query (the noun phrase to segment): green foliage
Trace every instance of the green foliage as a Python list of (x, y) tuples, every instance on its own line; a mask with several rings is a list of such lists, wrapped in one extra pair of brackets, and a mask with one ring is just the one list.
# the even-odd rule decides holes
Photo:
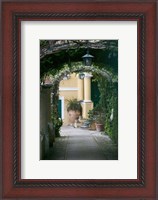
[(88, 120), (90, 123), (91, 125), (94, 121), (95, 122), (96, 117), (95, 116), (94, 109), (90, 110), (89, 109), (88, 116)]
[(103, 109), (100, 104), (97, 104), (93, 109), (89, 111), (88, 115), (89, 119), (93, 120), (97, 123), (100, 124), (104, 124), (105, 122), (105, 114), (103, 110)]
[(47, 46), (49, 43), (49, 41), (47, 40), (40, 40), (40, 47), (43, 48), (43, 47), (47, 47)]
[[(95, 116), (97, 109), (100, 114), (98, 115), (97, 116), (96, 121), (99, 121), (103, 123), (105, 128), (105, 132), (109, 135), (113, 142), (113, 143), (117, 144), (118, 142), (118, 89), (117, 76), (115, 76), (115, 82), (111, 82), (107, 81), (108, 80), (103, 77), (99, 76), (96, 76), (96, 81), (98, 82), (98, 86), (100, 93), (100, 99), (98, 105), (94, 108), (93, 112), (94, 116)], [(112, 112), (113, 109), (113, 114)]]
[[(60, 82), (66, 73), (66, 74), (74, 72), (76, 73), (83, 72), (91, 72), (96, 81), (97, 81), (100, 94), (99, 100), (99, 104), (93, 110), (89, 117), (92, 120), (97, 119), (97, 116), (101, 118), (101, 116), (97, 113), (104, 113), (104, 117), (102, 117), (102, 121), (104, 121), (105, 127), (105, 132), (112, 138), (113, 142), (117, 144), (118, 136), (118, 88), (117, 84), (118, 80), (118, 61), (117, 48), (109, 49), (91, 49), (90, 53), (94, 56), (93, 66), (85, 68), (82, 63), (82, 57), (85, 53), (85, 49), (81, 48), (75, 49), (68, 49), (60, 51), (60, 52), (48, 55), (41, 59), (40, 64), (40, 76), (42, 81), (44, 76), (50, 74), (54, 76), (53, 89), (54, 92), (52, 114), (53, 112), (52, 120), (55, 127), (56, 136), (60, 135), (59, 130), (60, 132), (61, 123), (58, 117), (57, 104), (58, 106), (58, 87)], [(47, 41), (41, 40), (41, 46), (47, 46)], [(113, 115), (113, 120), (110, 120), (111, 112), (112, 108), (114, 110)], [(76, 105), (71, 105), (75, 110), (78, 105), (78, 101)], [(101, 110), (98, 109), (100, 106)]]
[(73, 98), (75, 99), (70, 99), (66, 100), (67, 104), (67, 111), (69, 112), (71, 110), (76, 111), (80, 111), (78, 112), (82, 113), (82, 107), (80, 103), (77, 99)]
[[(53, 54), (49, 54), (43, 57), (40, 62), (40, 74), (41, 78), (45, 73), (49, 73), (50, 72), (53, 74), (57, 74), (63, 67), (63, 66), (67, 64), (69, 68), (73, 67), (75, 63), (79, 63), (80, 62), (82, 66), (82, 56), (86, 53), (86, 49), (82, 48), (79, 48), (75, 49), (70, 49), (62, 50), (58, 52)], [(117, 77), (118, 65), (118, 56), (114, 56), (109, 59), (109, 55), (114, 54), (114, 51), (116, 55), (117, 54), (117, 50), (114, 49), (112, 53), (111, 50), (107, 49), (91, 49), (90, 52), (94, 57), (93, 64), (96, 68), (96, 66), (99, 66), (100, 69), (104, 69), (111, 73), (112, 75), (116, 75)], [(41, 47), (47, 45), (48, 41), (42, 40), (41, 41)]]
[(61, 127), (63, 122), (62, 121), (59, 117), (58, 108), (58, 98), (59, 100), (58, 93), (58, 85), (54, 84), (56, 85), (53, 85), (53, 88), (52, 88), (54, 92), (54, 94), (52, 98), (54, 98), (51, 100), (55, 103), (52, 104), (51, 114), (51, 118), (53, 125), (53, 126), (55, 130), (55, 135), (56, 137), (60, 137), (60, 127)]
[(96, 120), (95, 120), (97, 124), (103, 124), (104, 126), (105, 120), (105, 114), (100, 112), (96, 115)]
[(118, 85), (117, 83), (113, 83), (113, 84), (109, 86), (109, 95), (107, 97), (107, 108), (105, 124), (105, 130), (115, 144), (118, 144)]
[(55, 130), (55, 135), (56, 137), (60, 137), (60, 128), (62, 125), (63, 124), (62, 119), (61, 119), (56, 116), (55, 117), (53, 113), (52, 112), (51, 118), (53, 125), (53, 126)]

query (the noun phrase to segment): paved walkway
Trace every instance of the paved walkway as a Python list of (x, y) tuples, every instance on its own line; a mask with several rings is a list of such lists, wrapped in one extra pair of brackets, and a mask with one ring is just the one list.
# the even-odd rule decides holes
[(113, 145), (109, 137), (106, 135), (101, 134), (100, 132), (87, 130), (85, 129), (78, 128), (74, 128), (70, 126), (63, 126), (61, 129), (61, 137), (57, 138), (53, 146), (50, 150), (48, 157), (45, 159), (50, 160), (117, 160), (117, 146)]

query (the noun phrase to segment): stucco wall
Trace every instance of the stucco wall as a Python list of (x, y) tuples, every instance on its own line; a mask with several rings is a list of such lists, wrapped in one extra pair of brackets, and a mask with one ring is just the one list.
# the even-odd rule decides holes
[(62, 113), (62, 117), (64, 124), (65, 125), (69, 124), (69, 122), (67, 110), (67, 104), (66, 100), (73, 99), (75, 98), (83, 101), (82, 106), (83, 110), (82, 115), (83, 118), (88, 118), (88, 114), (89, 110), (93, 109), (93, 103), (91, 100), (91, 78), (94, 76), (90, 73), (84, 73), (85, 76), (83, 80), (79, 79), (77, 74), (74, 73), (70, 75), (70, 79), (61, 81), (59, 87), (59, 94), (60, 98), (62, 101), (62, 107), (65, 107), (61, 109), (63, 114)]
[(67, 109), (67, 101), (66, 100), (70, 99), (77, 98), (77, 92), (79, 91), (60, 91), (60, 97), (63, 97), (64, 105), (64, 121), (63, 119), (64, 125), (70, 124), (69, 123)]
[(73, 74), (70, 74), (70, 79), (66, 80), (62, 80), (60, 83), (60, 87), (77, 87), (78, 86), (77, 83), (78, 85), (77, 80), (77, 76), (74, 72)]
[(78, 78), (76, 74), (74, 73), (70, 75), (70, 79), (66, 80), (62, 80), (60, 83), (59, 88), (59, 95), (61, 98), (64, 104), (64, 108), (62, 112), (64, 112), (64, 120), (63, 118), (64, 125), (70, 124), (69, 123), (67, 109), (67, 102), (66, 100), (72, 99), (76, 98), (77, 100), (78, 94), (78, 81), (77, 83)]

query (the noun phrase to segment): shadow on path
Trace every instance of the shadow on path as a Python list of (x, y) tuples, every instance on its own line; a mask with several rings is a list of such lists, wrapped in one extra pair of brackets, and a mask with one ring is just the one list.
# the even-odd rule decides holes
[(118, 151), (117, 146), (113, 144), (109, 137), (109, 136), (100, 133), (100, 132), (84, 129), (78, 128), (74, 128), (70, 126), (62, 126), (61, 129), (61, 137), (57, 138), (56, 139), (54, 145), (50, 150), (49, 154), (45, 160), (117, 160), (118, 158)]

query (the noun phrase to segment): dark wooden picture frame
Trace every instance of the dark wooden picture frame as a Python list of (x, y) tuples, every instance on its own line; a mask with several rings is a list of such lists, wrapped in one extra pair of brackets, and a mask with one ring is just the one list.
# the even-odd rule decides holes
[[(156, 116), (156, 5), (156, 1), (143, 1), (135, 2), (129, 1), (119, 2), (95, 2), (51, 2), (47, 3), (41, 2), (2, 2), (2, 49), (3, 53), (2, 60), (2, 155), (2, 199), (15, 198), (55, 198), (82, 198), (127, 199), (158, 199), (156, 188), (157, 186), (156, 171)], [(84, 20), (91, 20), (95, 21), (104, 20), (118, 20), (129, 21), (134, 20), (138, 22), (138, 134), (138, 178), (135, 180), (84, 180), (37, 180), (21, 179), (20, 175), (21, 155), (21, 107), (21, 95), (20, 91), (21, 85), (21, 51), (20, 28), (20, 23), (24, 20), (31, 20), (46, 21), (53, 20), (57, 21), (63, 20), (67, 21)]]

